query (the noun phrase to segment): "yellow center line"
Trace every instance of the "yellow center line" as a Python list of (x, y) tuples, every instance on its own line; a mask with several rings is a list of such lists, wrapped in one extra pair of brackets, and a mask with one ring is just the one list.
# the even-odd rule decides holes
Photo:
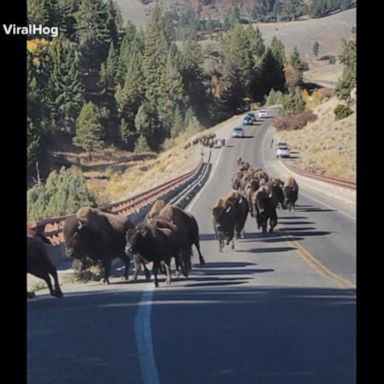
[(299, 242), (295, 240), (290, 239), (291, 235), (287, 234), (281, 226), (282, 225), (277, 225), (279, 232), (286, 238), (288, 243), (295, 247), (300, 257), (313, 269), (321, 275), (331, 281), (336, 285), (341, 288), (346, 289), (349, 294), (353, 295), (357, 294), (355, 292), (356, 286), (354, 283), (334, 273), (329, 269), (321, 263), (306, 249)]

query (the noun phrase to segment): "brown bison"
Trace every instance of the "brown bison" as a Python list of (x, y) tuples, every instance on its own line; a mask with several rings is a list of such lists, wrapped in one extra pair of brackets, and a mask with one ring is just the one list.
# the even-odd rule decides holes
[(299, 187), (296, 181), (292, 176), (288, 177), (283, 189), (284, 192), (285, 202), (286, 207), (290, 210), (295, 209), (295, 204), (298, 198)]
[(171, 224), (166, 228), (161, 228), (156, 225), (148, 223), (144, 223), (139, 225), (136, 229), (131, 229), (127, 231), (126, 237), (127, 251), (139, 256), (142, 260), (143, 263), (149, 262), (153, 262), (153, 270), (155, 286), (158, 287), (158, 272), (164, 265), (166, 276), (166, 283), (168, 286), (171, 282), (170, 261), (172, 256), (177, 257), (177, 245), (174, 241), (176, 227)]
[(241, 237), (242, 232), (248, 213), (248, 204), (245, 197), (240, 194), (239, 192), (234, 190), (229, 193), (226, 197), (222, 197), (218, 199), (215, 205), (212, 209), (214, 231), (215, 235), (219, 242), (219, 252), (222, 252), (225, 241), (228, 246), (231, 242), (231, 249), (235, 249), (235, 240), (234, 242), (235, 232), (237, 238)]
[(258, 228), (262, 228), (262, 232), (265, 233), (267, 230), (267, 225), (269, 220), (270, 228), (269, 232), (273, 232), (274, 227), (277, 225), (277, 217), (276, 208), (273, 203), (272, 198), (272, 194), (269, 188), (265, 186), (261, 186), (258, 190), (255, 195), (255, 204), (256, 220)]
[(236, 214), (235, 221), (235, 232), (236, 238), (243, 237), (244, 227), (249, 211), (249, 207), (247, 199), (240, 193), (235, 190), (231, 190), (226, 197), (226, 200), (232, 204), (235, 209)]
[(129, 257), (125, 254), (126, 234), (127, 230), (135, 227), (128, 218), (119, 215), (102, 212), (101, 210), (87, 207), (84, 207), (79, 209), (74, 217), (66, 219), (63, 231), (67, 256), (71, 256), (78, 259), (82, 260), (88, 257), (96, 263), (101, 260), (104, 272), (103, 282), (108, 284), (111, 270), (112, 260), (119, 257), (125, 264), (124, 279), (128, 281), (128, 274), (130, 261)]
[[(45, 281), (52, 296), (58, 297), (62, 298), (63, 294), (60, 288), (57, 271), (55, 267), (49, 258), (46, 246), (44, 243), (51, 244), (49, 240), (40, 235), (32, 237), (27, 237), (27, 272)], [(31, 292), (27, 292), (27, 297), (32, 297), (35, 295)], [(50, 276), (52, 276), (54, 281), (54, 289), (51, 282)]]
[(201, 265), (205, 263), (205, 261), (200, 249), (199, 232), (198, 223), (193, 215), (173, 205), (167, 205), (159, 212), (158, 219), (173, 223), (177, 227), (176, 234), (176, 240), (179, 245), (181, 267), (183, 274), (187, 276), (189, 271), (191, 270), (191, 265), (192, 245), (195, 245), (199, 256), (199, 261)]

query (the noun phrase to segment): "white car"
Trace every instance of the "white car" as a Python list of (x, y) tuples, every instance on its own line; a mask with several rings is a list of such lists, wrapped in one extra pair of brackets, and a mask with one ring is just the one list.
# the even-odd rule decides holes
[(242, 138), (246, 135), (245, 134), (243, 127), (235, 127), (232, 132), (232, 137), (235, 138)]
[(290, 156), (290, 151), (287, 144), (284, 142), (279, 142), (277, 146), (276, 153), (276, 158), (289, 158)]
[(267, 118), (268, 116), (268, 111), (266, 110), (259, 110), (258, 112), (258, 116), (261, 118)]

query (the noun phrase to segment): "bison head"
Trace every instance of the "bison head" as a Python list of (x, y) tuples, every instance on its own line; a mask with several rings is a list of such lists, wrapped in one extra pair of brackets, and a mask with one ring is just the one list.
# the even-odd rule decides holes
[(70, 217), (66, 219), (63, 230), (64, 234), (65, 248), (65, 252), (66, 256), (78, 258), (83, 258), (81, 257), (76, 257), (76, 250), (79, 249), (79, 241), (81, 237), (82, 233), (86, 227), (86, 225), (75, 217)]

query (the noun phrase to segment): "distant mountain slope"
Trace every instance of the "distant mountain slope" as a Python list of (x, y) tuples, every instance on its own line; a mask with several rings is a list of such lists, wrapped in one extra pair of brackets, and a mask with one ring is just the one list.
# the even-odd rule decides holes
[(277, 23), (259, 23), (258, 26), (265, 40), (268, 45), (274, 36), (282, 40), (288, 53), (296, 46), (297, 46), (302, 57), (307, 59), (313, 55), (312, 51), (314, 42), (318, 40), (320, 47), (318, 57), (328, 54), (335, 55), (341, 53), (342, 47), (342, 39), (347, 39), (352, 36), (352, 27), (356, 26), (356, 8), (322, 18), (291, 22)]
[[(116, 0), (122, 9), (124, 18), (130, 20), (137, 25), (144, 25), (150, 12), (151, 7), (156, 3), (165, 9), (172, 10), (177, 10), (179, 14), (187, 10), (191, 10), (199, 15), (200, 20), (209, 18), (222, 20), (230, 14), (237, 7), (241, 18), (246, 20), (255, 21), (296, 20), (301, 18), (316, 17), (323, 17), (333, 13), (334, 11), (338, 12), (346, 7), (353, 7), (356, 2), (353, 0), (335, 0), (331, 3), (324, 0), (271, 0), (267, 2), (259, 0)], [(318, 11), (315, 11), (312, 5), (320, 2), (323, 6), (317, 7)]]

